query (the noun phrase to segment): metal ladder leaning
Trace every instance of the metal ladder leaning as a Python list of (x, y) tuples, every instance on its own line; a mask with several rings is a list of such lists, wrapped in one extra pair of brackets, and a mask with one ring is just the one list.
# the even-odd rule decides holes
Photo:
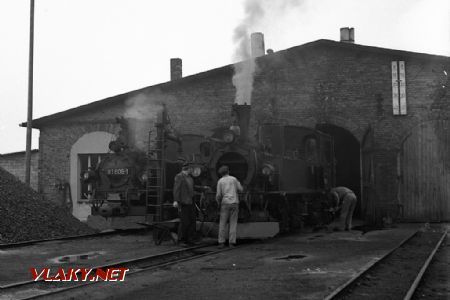
[(165, 187), (165, 137), (164, 126), (161, 124), (156, 124), (156, 138), (152, 140), (152, 131), (149, 131), (147, 158), (147, 173), (148, 177), (146, 185), (146, 199), (147, 219), (152, 219), (153, 222), (159, 222), (163, 221), (163, 207)]

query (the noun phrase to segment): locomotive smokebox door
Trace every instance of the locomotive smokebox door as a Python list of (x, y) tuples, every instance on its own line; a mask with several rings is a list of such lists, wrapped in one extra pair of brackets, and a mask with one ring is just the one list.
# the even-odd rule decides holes
[(229, 167), (230, 171), (230, 175), (236, 177), (242, 184), (246, 185), (250, 185), (255, 176), (256, 168), (256, 154), (254, 149), (247, 149), (242, 147), (232, 146), (228, 146), (223, 149), (217, 150), (212, 156), (209, 167), (211, 171), (211, 175), (213, 182), (217, 183), (219, 179), (218, 170), (221, 166), (225, 165)]

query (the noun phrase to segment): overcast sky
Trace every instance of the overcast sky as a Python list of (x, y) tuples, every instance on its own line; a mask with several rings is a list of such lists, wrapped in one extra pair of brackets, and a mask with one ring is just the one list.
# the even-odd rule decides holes
[[(35, 0), (35, 26), (34, 119), (111, 96), (169, 80), (169, 58), (175, 57), (183, 58), (183, 75), (188, 75), (229, 64), (236, 60), (233, 32), (246, 16), (245, 11), (246, 3), (253, 2), (262, 8), (257, 18), (248, 24), (248, 31), (260, 31), (264, 33), (266, 47), (277, 51), (319, 39), (339, 40), (339, 27), (355, 27), (355, 41), (360, 44), (450, 56), (450, 0), (247, 0), (174, 0), (162, 1), (140, 0)], [(29, 0), (0, 0), (0, 153), (25, 150), (26, 129), (18, 127), (19, 123), (26, 121), (29, 23)], [(38, 130), (33, 130), (33, 148), (38, 148)]]

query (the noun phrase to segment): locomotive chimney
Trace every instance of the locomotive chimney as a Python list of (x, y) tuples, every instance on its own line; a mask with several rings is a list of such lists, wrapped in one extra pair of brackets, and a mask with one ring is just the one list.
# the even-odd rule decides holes
[(263, 33), (259, 32), (256, 32), (251, 34), (251, 55), (253, 58), (261, 56), (263, 56), (265, 53), (264, 37)]
[(170, 61), (170, 71), (171, 81), (176, 80), (182, 78), (182, 60), (179, 58), (171, 58)]
[(232, 114), (236, 115), (236, 120), (239, 126), (240, 130), (240, 140), (244, 142), (248, 140), (248, 136), (250, 120), (250, 116), (251, 106), (246, 104), (241, 105), (237, 104), (233, 104), (232, 109)]

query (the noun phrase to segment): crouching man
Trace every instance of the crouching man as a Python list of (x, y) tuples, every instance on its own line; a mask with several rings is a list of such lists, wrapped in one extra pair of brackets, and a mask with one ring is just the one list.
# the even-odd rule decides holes
[[(239, 206), (239, 199), (238, 192), (242, 192), (243, 189), (239, 181), (234, 177), (229, 175), (229, 170), (228, 166), (221, 166), (218, 172), (221, 177), (217, 184), (216, 201), (219, 203), (220, 211), (219, 233), (218, 238), (219, 248), (223, 248), (225, 241), (228, 235), (230, 248), (236, 246), (236, 236), (238, 216)], [(226, 233), (226, 224), (229, 223), (229, 234)]]
[(336, 205), (335, 206), (335, 211), (340, 211), (340, 215), (339, 230), (343, 230), (347, 231), (352, 229), (352, 219), (354, 211), (356, 206), (357, 198), (354, 192), (348, 188), (344, 187), (335, 187), (330, 190), (329, 195)]

